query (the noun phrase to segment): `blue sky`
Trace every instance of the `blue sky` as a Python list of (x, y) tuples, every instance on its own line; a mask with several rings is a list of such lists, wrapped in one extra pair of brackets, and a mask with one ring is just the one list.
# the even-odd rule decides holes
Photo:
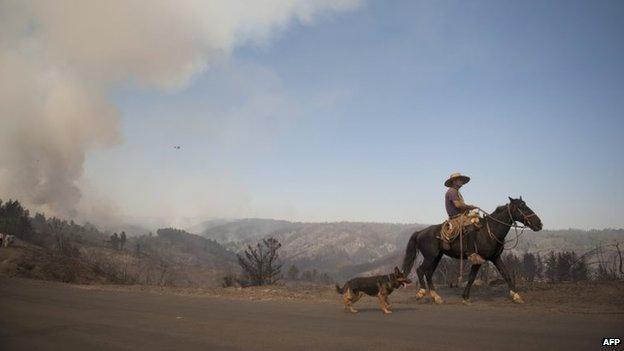
[(480, 1), (371, 1), (352, 11), (325, 15), (310, 23), (291, 23), (267, 41), (236, 46), (231, 56), (213, 64), (182, 90), (164, 92), (121, 88), (113, 96), (122, 114), (123, 141), (113, 148), (90, 152), (87, 163), (85, 183), (113, 201), (129, 217), (162, 217), (174, 221), (184, 218), (241, 217), (266, 217), (305, 221), (370, 221), (435, 223), (444, 219), (444, 179), (456, 170), (473, 177), (463, 191), (466, 201), (490, 210), (506, 201), (507, 197), (521, 195), (541, 217), (547, 228), (589, 228), (624, 227), (620, 206), (624, 199), (621, 133), (624, 126), (624, 3), (617, 1), (540, 1), (512, 2)]

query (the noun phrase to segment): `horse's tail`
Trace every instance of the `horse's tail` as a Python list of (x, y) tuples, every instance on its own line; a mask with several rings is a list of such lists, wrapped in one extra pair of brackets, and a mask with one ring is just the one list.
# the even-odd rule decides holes
[(335, 287), (338, 294), (343, 294), (345, 290), (344, 287), (342, 288), (337, 284), (335, 284)]
[(406, 247), (405, 255), (403, 261), (402, 271), (405, 276), (409, 275), (414, 264), (416, 258), (418, 254), (417, 242), (418, 236), (420, 232), (414, 232), (410, 238)]

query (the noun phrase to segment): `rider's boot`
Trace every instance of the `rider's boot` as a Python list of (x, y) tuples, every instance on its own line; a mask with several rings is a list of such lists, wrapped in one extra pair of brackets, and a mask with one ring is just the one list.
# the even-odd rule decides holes
[(484, 258), (477, 253), (476, 241), (475, 237), (477, 233), (476, 231), (471, 231), (466, 234), (467, 242), (467, 253), (469, 262), (473, 265), (480, 265), (486, 262)]
[(471, 254), (468, 257), (469, 262), (474, 265), (480, 265), (485, 263), (486, 262), (484, 258), (479, 255), (479, 254), (475, 252)]

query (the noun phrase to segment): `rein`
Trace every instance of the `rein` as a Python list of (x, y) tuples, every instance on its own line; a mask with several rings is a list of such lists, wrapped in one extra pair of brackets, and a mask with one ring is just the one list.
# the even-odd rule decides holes
[[(523, 233), (526, 228), (530, 228), (525, 225), (519, 226), (514, 219), (510, 208), (510, 204), (507, 204), (507, 211), (511, 224), (502, 221), (496, 218), (479, 208), (477, 209), (485, 214), (484, 217), (486, 221), (486, 226), (488, 235), (498, 243), (504, 246), (507, 243), (515, 240), (515, 244), (510, 248), (502, 248), (505, 250), (511, 250), (517, 247), (519, 242), (519, 238)], [(489, 224), (488, 219), (492, 219), (494, 221), (498, 223), (506, 226), (510, 228), (514, 228), (515, 238), (510, 240), (504, 241), (499, 240), (491, 231)], [(523, 217), (523, 220), (530, 225), (531, 225), (529, 218), (537, 215), (534, 212), (528, 215), (518, 208), (517, 209)], [(520, 233), (518, 233), (518, 229), (520, 229)]]

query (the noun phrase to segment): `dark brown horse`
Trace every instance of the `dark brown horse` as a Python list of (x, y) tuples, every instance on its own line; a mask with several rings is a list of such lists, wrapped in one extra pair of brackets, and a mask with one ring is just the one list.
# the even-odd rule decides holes
[[(492, 262), (505, 280), (509, 287), (509, 294), (513, 301), (519, 303), (523, 302), (515, 287), (501, 258), (506, 237), (512, 227), (516, 226), (517, 221), (535, 231), (542, 230), (542, 223), (540, 219), (526, 204), (521, 198), (513, 200), (510, 196), (508, 204), (498, 207), (491, 215), (485, 215), (481, 223), (481, 229), (467, 235), (475, 235), (474, 240), (477, 252), (485, 259)], [(466, 260), (467, 249), (466, 244), (467, 240), (463, 240), (463, 250), (460, 246), (460, 240), (455, 240), (450, 246), (450, 250), (444, 250), (439, 237), (442, 224), (432, 226), (412, 234), (407, 245), (403, 263), (403, 273), (408, 276), (412, 268), (418, 252), (422, 253), (424, 262), (416, 269), (420, 286), (417, 296), (421, 300), (426, 294), (425, 285), (429, 288), (430, 295), (435, 303), (443, 303), (442, 298), (436, 293), (432, 278), (434, 272), (443, 255), (459, 259), (462, 254)], [(481, 265), (472, 265), (467, 284), (462, 295), (464, 301), (468, 302), (470, 290)], [(426, 276), (427, 285), (424, 284)]]

